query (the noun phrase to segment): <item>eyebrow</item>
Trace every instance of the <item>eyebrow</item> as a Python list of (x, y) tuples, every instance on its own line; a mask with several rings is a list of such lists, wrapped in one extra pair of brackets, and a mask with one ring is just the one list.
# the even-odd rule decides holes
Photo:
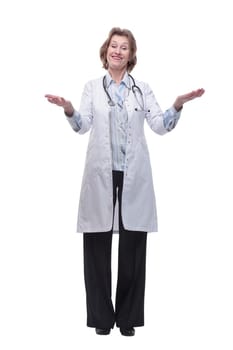
[[(129, 45), (129, 43), (128, 42), (125, 42), (121, 43), (121, 45)], [(111, 41), (112, 45), (113, 43), (118, 44), (118, 42), (116, 41)]]

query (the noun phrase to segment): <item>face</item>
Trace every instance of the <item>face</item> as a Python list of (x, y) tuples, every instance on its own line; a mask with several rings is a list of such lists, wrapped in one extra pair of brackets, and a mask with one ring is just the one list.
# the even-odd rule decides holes
[(107, 60), (109, 68), (113, 70), (121, 70), (121, 71), (126, 69), (130, 56), (130, 47), (128, 38), (124, 36), (114, 35), (113, 35), (110, 42), (107, 52)]

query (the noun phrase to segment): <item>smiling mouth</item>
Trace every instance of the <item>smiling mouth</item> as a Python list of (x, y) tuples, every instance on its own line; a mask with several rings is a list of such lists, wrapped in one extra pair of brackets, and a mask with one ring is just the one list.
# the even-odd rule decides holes
[(117, 56), (111, 56), (112, 59), (117, 60), (121, 60), (121, 57)]

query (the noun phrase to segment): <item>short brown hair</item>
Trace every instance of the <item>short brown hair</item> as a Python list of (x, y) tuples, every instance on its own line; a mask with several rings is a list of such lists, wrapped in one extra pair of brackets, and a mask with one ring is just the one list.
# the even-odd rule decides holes
[(129, 40), (130, 52), (130, 58), (128, 63), (127, 70), (129, 72), (131, 72), (137, 62), (136, 52), (137, 50), (136, 41), (133, 35), (130, 30), (124, 29), (122, 29), (118, 27), (115, 27), (110, 30), (108, 37), (103, 44), (100, 49), (100, 58), (103, 64), (103, 68), (108, 69), (107, 55), (107, 51), (111, 40), (113, 35), (125, 36)]

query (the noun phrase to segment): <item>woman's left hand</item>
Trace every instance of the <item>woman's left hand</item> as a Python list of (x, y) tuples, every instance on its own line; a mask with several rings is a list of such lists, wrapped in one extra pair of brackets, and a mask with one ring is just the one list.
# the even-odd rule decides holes
[(198, 89), (183, 95), (181, 95), (177, 97), (175, 102), (173, 106), (178, 112), (183, 106), (183, 104), (198, 97), (200, 97), (204, 94), (205, 90), (202, 88), (200, 89)]

